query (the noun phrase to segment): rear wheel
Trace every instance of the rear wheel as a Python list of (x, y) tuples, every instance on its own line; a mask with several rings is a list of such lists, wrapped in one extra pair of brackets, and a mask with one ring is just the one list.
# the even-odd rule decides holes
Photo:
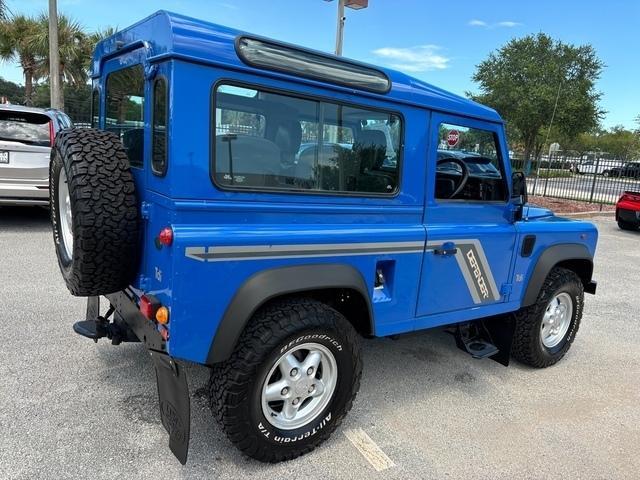
[(574, 339), (579, 327), (582, 315), (584, 292), (582, 282), (575, 272), (564, 268), (554, 267), (544, 282), (535, 304), (521, 309), (514, 314), (516, 325), (512, 349), (512, 356), (521, 362), (537, 368), (548, 367), (558, 362), (568, 351)]
[(112, 133), (89, 129), (62, 130), (57, 136), (51, 152), (50, 169), (50, 189), (51, 221), (59, 266), (66, 284), (72, 295), (89, 296), (107, 294), (123, 289), (130, 283), (138, 267), (137, 258), (139, 253), (138, 236), (138, 215), (134, 184), (126, 153), (118, 137)]
[(638, 229), (639, 225), (619, 219), (618, 218), (617, 223), (620, 229), (625, 230), (634, 231)]
[(291, 459), (310, 451), (329, 437), (350, 409), (359, 388), (361, 365), (358, 339), (355, 330), (341, 314), (326, 305), (312, 299), (291, 299), (275, 303), (259, 311), (247, 327), (230, 359), (212, 369), (209, 391), (212, 411), (230, 440), (244, 453), (260, 461), (275, 462)]

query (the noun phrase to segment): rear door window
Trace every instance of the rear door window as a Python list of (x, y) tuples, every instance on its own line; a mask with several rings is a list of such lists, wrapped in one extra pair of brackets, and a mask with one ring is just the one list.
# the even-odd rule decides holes
[(152, 170), (154, 174), (162, 176), (166, 173), (167, 165), (167, 118), (168, 114), (167, 89), (167, 82), (164, 77), (160, 77), (154, 82), (153, 93), (153, 113), (152, 121), (153, 125), (152, 132)]
[(13, 141), (31, 145), (44, 146), (51, 146), (50, 118), (46, 115), (33, 112), (23, 112), (7, 110), (0, 110), (0, 140)]
[(120, 138), (126, 150), (132, 166), (141, 167), (143, 163), (144, 113), (144, 73), (142, 65), (135, 65), (108, 74), (106, 82), (106, 108), (105, 129), (116, 133)]

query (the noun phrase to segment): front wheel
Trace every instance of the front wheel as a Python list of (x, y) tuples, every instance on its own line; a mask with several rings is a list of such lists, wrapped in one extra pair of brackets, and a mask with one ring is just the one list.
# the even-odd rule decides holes
[(350, 409), (359, 388), (361, 373), (361, 361), (357, 334), (351, 325), (339, 312), (320, 302), (310, 299), (301, 298), (280, 301), (260, 310), (251, 321), (243, 333), (231, 358), (213, 367), (209, 387), (210, 404), (214, 415), (231, 441), (247, 455), (261, 461), (274, 462), (289, 460), (312, 450), (329, 437)]
[(574, 271), (558, 267), (551, 270), (542, 287), (535, 304), (521, 309), (514, 314), (516, 325), (512, 349), (512, 354), (518, 361), (534, 367), (541, 368), (550, 366), (558, 362), (568, 351), (574, 339), (579, 327), (582, 315), (584, 296), (583, 283)]

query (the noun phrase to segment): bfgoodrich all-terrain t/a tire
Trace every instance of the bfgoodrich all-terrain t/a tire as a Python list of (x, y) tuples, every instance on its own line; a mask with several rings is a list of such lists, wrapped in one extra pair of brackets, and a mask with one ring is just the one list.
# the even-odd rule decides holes
[(312, 450), (330, 436), (350, 409), (359, 387), (362, 368), (357, 335), (350, 323), (337, 311), (320, 302), (305, 298), (294, 298), (275, 302), (257, 312), (245, 329), (232, 356), (226, 362), (213, 366), (209, 388), (209, 395), (212, 411), (228, 437), (242, 452), (260, 461), (275, 462), (292, 459)]
[(582, 282), (576, 273), (565, 268), (555, 267), (551, 271), (543, 284), (535, 304), (521, 309), (514, 314), (516, 324), (512, 348), (512, 354), (514, 358), (521, 362), (534, 367), (541, 368), (550, 366), (558, 362), (568, 351), (574, 339), (579, 327), (583, 311), (584, 291)]
[(137, 260), (139, 252), (139, 223), (134, 183), (126, 153), (117, 135), (108, 132), (91, 129), (66, 129), (58, 134), (51, 152), (50, 169), (50, 193), (51, 219), (56, 252), (61, 272), (68, 288), (73, 295), (88, 296), (107, 294), (123, 289), (130, 283), (138, 267)]

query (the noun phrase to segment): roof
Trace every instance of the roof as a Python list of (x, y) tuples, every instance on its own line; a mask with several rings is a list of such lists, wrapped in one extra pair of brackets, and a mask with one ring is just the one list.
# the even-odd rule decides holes
[[(94, 78), (100, 75), (101, 63), (105, 58), (116, 56), (119, 50), (137, 46), (147, 48), (147, 59), (151, 62), (174, 58), (252, 71), (257, 70), (243, 63), (236, 53), (235, 42), (237, 37), (251, 34), (212, 23), (165, 11), (158, 11), (150, 16), (120, 31), (98, 43), (94, 52), (92, 69)], [(366, 65), (384, 72), (390, 79), (393, 85), (388, 93), (380, 94), (358, 91), (362, 95), (387, 99), (497, 122), (503, 122), (495, 110), (417, 79), (398, 71), (371, 65)], [(317, 85), (319, 82), (276, 72), (269, 71), (269, 75)], [(322, 83), (323, 87), (352, 92), (352, 88)], [(328, 55), (321, 51), (317, 54)]]
[(49, 108), (42, 108), (25, 106), (21, 105), (11, 104), (0, 104), (0, 110), (22, 112), (26, 112), (43, 114), (49, 116), (51, 116), (57, 112), (57, 110)]

